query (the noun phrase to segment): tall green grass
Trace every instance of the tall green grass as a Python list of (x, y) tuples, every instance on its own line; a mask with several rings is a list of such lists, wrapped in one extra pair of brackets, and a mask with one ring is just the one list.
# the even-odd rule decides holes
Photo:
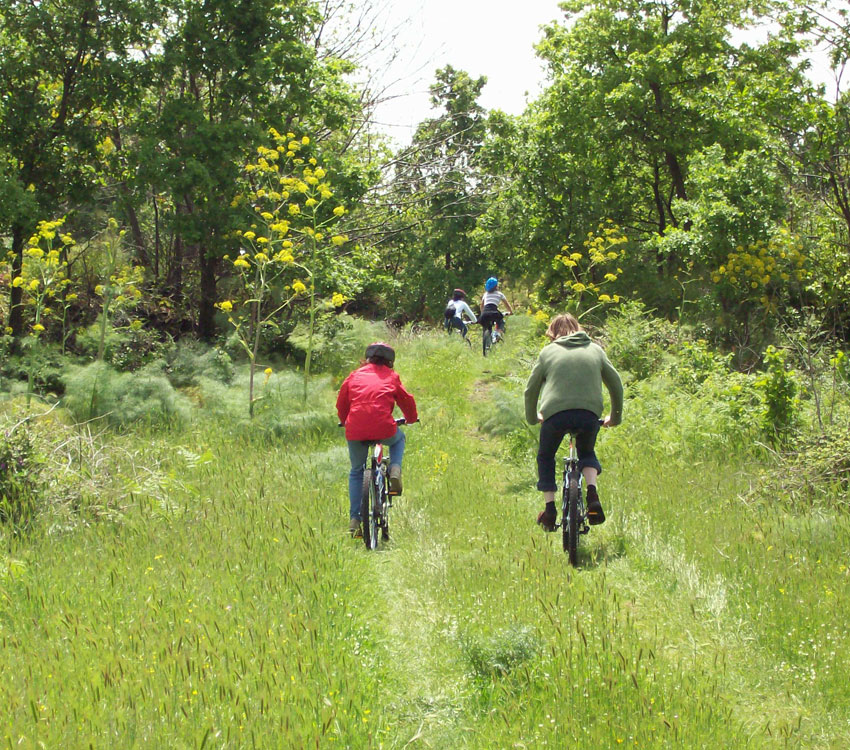
[(318, 380), (307, 408), (294, 398), (298, 374), (275, 373), (257, 422), (246, 421), (235, 406), (240, 385), (200, 384), (193, 419), (168, 431), (142, 426), (111, 438), (171, 480), (168, 492), (139, 490), (115, 516), (58, 530), (46, 524), (27, 537), (5, 535), (0, 562), (0, 741), (12, 747), (384, 747), (495, 748), (508, 747), (846, 747), (850, 742), (848, 688), (848, 521), (825, 505), (810, 514), (750, 498), (750, 485), (768, 454), (751, 448), (752, 438), (705, 400), (662, 378), (628, 386), (624, 425), (600, 435), (600, 490), (609, 520), (582, 539), (581, 568), (570, 569), (557, 536), (544, 534), (533, 523), (541, 504), (533, 462), (536, 429), (521, 425), (520, 393), (537, 345), (518, 316), (507, 340), (485, 360), (455, 337), (406, 335), (397, 339), (397, 369), (420, 405), (422, 423), (408, 428), (404, 495), (394, 503), (390, 544), (373, 554), (347, 535), (347, 451), (333, 414), (334, 383)]

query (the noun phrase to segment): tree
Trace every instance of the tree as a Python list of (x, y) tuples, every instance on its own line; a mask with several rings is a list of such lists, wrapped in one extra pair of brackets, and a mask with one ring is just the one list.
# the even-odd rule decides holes
[[(410, 145), (394, 157), (395, 170), (390, 188), (382, 197), (397, 230), (390, 242), (394, 249), (389, 255), (391, 262), (404, 266), (404, 295), (410, 302), (409, 311), (418, 316), (441, 301), (450, 285), (471, 282), (486, 266), (486, 258), (476, 248), (473, 236), (477, 218), (483, 212), (486, 178), (479, 165), (479, 155), (486, 133), (485, 111), (477, 101), (487, 78), (472, 79), (466, 72), (447, 66), (437, 71), (435, 83), (430, 87), (432, 106), (441, 113), (420, 123)], [(400, 263), (392, 258), (396, 252), (404, 258)]]
[[(3, 183), (0, 200), (0, 231), (11, 236), (13, 275), (21, 275), (24, 245), (39, 220), (89, 199), (99, 182), (94, 168), (100, 116), (119, 102), (131, 102), (139, 93), (146, 64), (142, 51), (148, 48), (156, 3), (148, 0), (45, 0), (37, 3), (18, 0), (1, 0), (0, 5), (0, 97), (0, 159)], [(21, 289), (11, 287), (9, 323), (15, 337), (22, 334)]]

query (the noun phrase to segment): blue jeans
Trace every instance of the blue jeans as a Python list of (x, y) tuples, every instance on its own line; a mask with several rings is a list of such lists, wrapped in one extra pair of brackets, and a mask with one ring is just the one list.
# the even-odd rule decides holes
[(573, 409), (555, 413), (544, 421), (541, 426), (539, 447), (537, 456), (538, 472), (537, 490), (544, 492), (557, 490), (555, 475), (555, 456), (565, 434), (576, 432), (576, 449), (579, 468), (593, 467), (601, 474), (602, 468), (595, 453), (595, 443), (600, 426), (597, 415), (589, 410)]
[[(363, 477), (364, 473), (364, 466), (369, 453), (367, 441), (349, 440), (348, 444), (351, 466), (349, 477), (350, 518), (360, 519)], [(398, 427), (395, 435), (380, 442), (390, 447), (390, 465), (401, 465), (405, 446), (405, 433)]]

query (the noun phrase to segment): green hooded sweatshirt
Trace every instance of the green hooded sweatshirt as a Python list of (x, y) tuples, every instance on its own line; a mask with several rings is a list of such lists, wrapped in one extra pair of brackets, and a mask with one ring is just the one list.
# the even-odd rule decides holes
[(529, 378), (524, 395), (526, 420), (532, 425), (538, 422), (537, 412), (541, 411), (544, 420), (556, 413), (570, 409), (584, 409), (601, 416), (603, 411), (602, 382), (607, 387), (611, 401), (611, 425), (621, 423), (623, 403), (623, 386), (619, 375), (608, 359), (603, 349), (592, 341), (583, 330), (570, 335), (561, 337), (543, 348)]

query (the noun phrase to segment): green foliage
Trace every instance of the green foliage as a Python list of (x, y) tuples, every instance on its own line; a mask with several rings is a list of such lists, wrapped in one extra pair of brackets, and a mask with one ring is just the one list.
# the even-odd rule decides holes
[(678, 340), (679, 336), (678, 330), (673, 324), (653, 315), (639, 300), (624, 304), (609, 315), (606, 321), (604, 338), (606, 353), (617, 369), (625, 370), (638, 379), (644, 379), (662, 370), (668, 358), (668, 353)]
[(850, 512), (850, 501), (847, 496), (850, 489), (850, 436), (844, 426), (832, 426), (819, 435), (799, 439), (792, 450), (777, 453), (773, 464), (763, 469), (747, 496), (748, 500), (763, 502), (774, 507), (779, 507), (798, 513), (804, 513), (816, 508), (832, 511)]
[(232, 380), (234, 373), (233, 363), (226, 351), (218, 347), (210, 347), (195, 341), (185, 340), (179, 342), (167, 358), (168, 366), (166, 371), (169, 379), (176, 388), (181, 388), (198, 385), (201, 379), (207, 379), (226, 384)]
[[(323, 315), (318, 322), (312, 343), (314, 361), (317, 370), (337, 375), (347, 374), (362, 359), (367, 345), (377, 340), (386, 339), (388, 332), (385, 325), (345, 315), (331, 315)], [(288, 344), (305, 357), (309, 341), (309, 330), (306, 324), (300, 323), (288, 338)]]
[(714, 375), (722, 378), (730, 374), (729, 370), (730, 356), (721, 354), (710, 347), (707, 341), (703, 339), (692, 341), (685, 340), (680, 343), (678, 355), (671, 367), (675, 378), (685, 388), (695, 390), (710, 377)]
[(118, 373), (104, 362), (94, 362), (88, 365), (71, 368), (65, 378), (66, 391), (64, 403), (78, 421), (103, 418), (109, 423), (118, 426), (136, 423), (170, 425), (187, 421), (190, 414), (188, 400), (174, 389), (163, 371), (165, 363), (154, 363), (132, 373)]
[(31, 434), (26, 424), (18, 424), (13, 429), (0, 432), (0, 522), (12, 524), (17, 530), (31, 526), (43, 499), (42, 495), (43, 483), (41, 477), (43, 459), (38, 452)]
[(769, 346), (764, 355), (765, 371), (756, 381), (756, 386), (763, 394), (765, 407), (762, 416), (762, 426), (766, 434), (773, 440), (779, 442), (786, 440), (797, 426), (799, 419), (799, 386), (797, 378), (788, 365), (786, 351)]

